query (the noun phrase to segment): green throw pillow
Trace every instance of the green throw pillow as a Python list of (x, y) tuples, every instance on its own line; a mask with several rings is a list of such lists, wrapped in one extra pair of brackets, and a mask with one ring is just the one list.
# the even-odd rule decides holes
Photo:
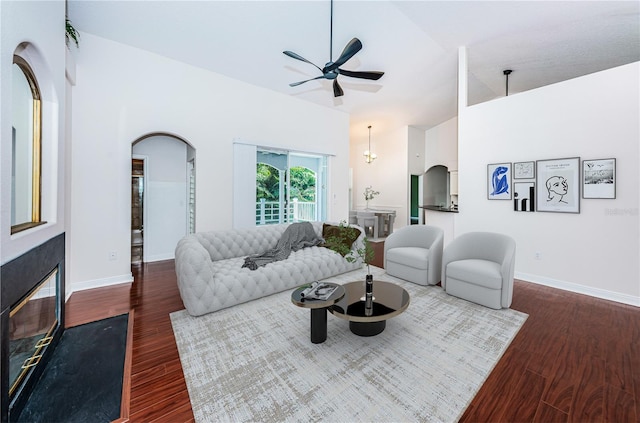
[(322, 235), (325, 241), (324, 247), (328, 248), (339, 253), (344, 257), (350, 252), (353, 242), (359, 237), (361, 233), (359, 229), (347, 226), (339, 226), (331, 225), (324, 223), (323, 228)]

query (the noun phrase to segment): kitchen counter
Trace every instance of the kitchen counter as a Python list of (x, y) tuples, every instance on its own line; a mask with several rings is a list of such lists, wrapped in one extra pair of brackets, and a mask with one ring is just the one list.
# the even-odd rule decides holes
[(435, 205), (428, 205), (424, 206), (417, 206), (422, 209), (429, 210), (443, 212), (458, 213), (459, 211), (457, 207), (453, 208), (449, 207), (442, 207)]

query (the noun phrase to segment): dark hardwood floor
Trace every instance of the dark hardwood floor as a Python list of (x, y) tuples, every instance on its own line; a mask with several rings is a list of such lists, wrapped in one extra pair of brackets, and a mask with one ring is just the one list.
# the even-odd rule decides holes
[[(640, 308), (633, 307), (516, 280), (512, 308), (530, 314), (528, 319), (462, 417), (461, 422), (583, 422), (640, 423)], [(135, 310), (131, 378), (130, 420), (134, 422), (189, 422), (194, 420), (168, 313), (184, 308), (177, 287), (173, 261), (164, 261), (133, 267), (134, 284), (83, 291), (72, 294), (67, 305), (67, 326), (99, 319)]]

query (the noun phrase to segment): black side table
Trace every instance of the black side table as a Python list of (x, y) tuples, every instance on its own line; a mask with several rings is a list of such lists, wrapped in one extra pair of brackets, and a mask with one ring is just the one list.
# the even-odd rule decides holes
[(338, 288), (325, 300), (320, 300), (306, 299), (302, 297), (301, 293), (311, 285), (307, 283), (293, 291), (291, 295), (291, 302), (297, 306), (310, 309), (310, 334), (311, 342), (315, 344), (324, 342), (327, 337), (327, 309), (343, 298), (345, 294), (345, 290), (341, 285), (330, 283), (324, 283), (327, 285), (335, 286)]

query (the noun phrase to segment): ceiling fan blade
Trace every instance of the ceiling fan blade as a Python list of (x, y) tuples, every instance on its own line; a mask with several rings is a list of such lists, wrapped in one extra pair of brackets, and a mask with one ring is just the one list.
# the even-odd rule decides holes
[(294, 87), (310, 81), (324, 78), (324, 75), (322, 75), (320, 76), (306, 80), (301, 81), (292, 83), (289, 84), (290, 87)]
[(308, 63), (312, 65), (321, 71), (323, 70), (316, 65), (303, 57), (293, 52), (289, 51), (283, 51), (284, 54), (292, 58)]
[(337, 79), (334, 79), (333, 85), (334, 97), (338, 97), (343, 96), (344, 93), (342, 89), (338, 83)]
[(377, 80), (381, 78), (384, 74), (384, 72), (376, 71), (368, 71), (364, 72), (358, 71), (353, 71), (338, 69), (339, 73), (346, 76), (350, 77), (357, 78), (372, 80)]
[(326, 73), (335, 69), (345, 63), (359, 51), (362, 49), (362, 44), (358, 38), (353, 38), (345, 47), (340, 56), (337, 60), (328, 66), (325, 67), (322, 71)]

